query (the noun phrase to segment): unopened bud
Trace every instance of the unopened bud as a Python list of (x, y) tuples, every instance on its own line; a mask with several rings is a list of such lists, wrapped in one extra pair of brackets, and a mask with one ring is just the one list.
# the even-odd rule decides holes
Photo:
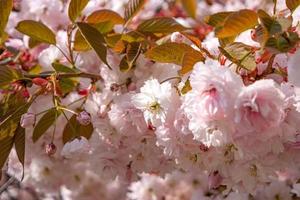
[(28, 92), (27, 88), (24, 88), (22, 91), (22, 96), (25, 98), (29, 98), (30, 97), (29, 90)]
[(90, 124), (91, 122), (91, 117), (89, 113), (85, 111), (83, 111), (79, 113), (76, 118), (78, 122), (82, 125), (86, 126)]
[(78, 93), (80, 95), (87, 96), (89, 92), (88, 91), (87, 89), (81, 89), (83, 90), (79, 90)]
[(57, 149), (54, 143), (52, 142), (48, 144), (45, 146), (45, 151), (47, 155), (51, 156), (55, 154)]
[(219, 60), (220, 64), (223, 66), (226, 64), (227, 58), (223, 55), (222, 55)]
[(295, 54), (297, 50), (297, 48), (295, 47), (290, 50), (289, 51), (290, 54)]
[(37, 77), (37, 78), (32, 79), (32, 82), (36, 85), (45, 87), (46, 85), (47, 87), (48, 81), (49, 80), (45, 80), (47, 79)]
[(127, 86), (128, 91), (136, 91), (136, 84), (132, 82), (128, 85), (128, 88)]
[(21, 127), (26, 128), (34, 125), (35, 123), (36, 117), (35, 119), (35, 114), (31, 113), (26, 113), (22, 115), (21, 118), (20, 123)]

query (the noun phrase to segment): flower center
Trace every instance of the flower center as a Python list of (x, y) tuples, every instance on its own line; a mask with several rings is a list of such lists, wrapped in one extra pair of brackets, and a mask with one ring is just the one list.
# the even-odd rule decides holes
[(150, 104), (149, 109), (151, 112), (156, 112), (160, 110), (160, 104), (158, 102), (154, 102)]

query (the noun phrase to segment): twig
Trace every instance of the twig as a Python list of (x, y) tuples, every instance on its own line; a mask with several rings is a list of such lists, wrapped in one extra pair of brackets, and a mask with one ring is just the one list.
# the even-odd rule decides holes
[[(89, 78), (96, 80), (102, 80), (102, 77), (99, 75), (84, 72), (80, 72), (78, 73), (57, 73), (56, 76), (57, 79), (64, 78), (72, 78), (76, 77)], [(23, 75), (27, 78), (47, 78), (52, 75), (54, 74), (52, 73), (47, 73), (43, 74), (29, 74)]]
[(0, 188), (0, 194), (5, 191), (8, 187), (10, 185), (15, 181), (15, 178), (14, 177), (10, 177), (8, 181), (3, 184)]

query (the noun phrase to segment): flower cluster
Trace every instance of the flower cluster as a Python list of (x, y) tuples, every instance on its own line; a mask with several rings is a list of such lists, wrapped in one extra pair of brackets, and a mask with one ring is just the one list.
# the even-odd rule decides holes
[(105, 200), (205, 200), (213, 199), (240, 200), (256, 199), (283, 200), (300, 199), (300, 35), (300, 1), (230, 0), (183, 1), (143, 0), (70, 0), (22, 0), (18, 1), (0, 0), (0, 9), (5, 10), (6, 2), (13, 2), (5, 30), (1, 30), (1, 15), (6, 12), (0, 11), (0, 167), (5, 169), (7, 175), (21, 181), (18, 190), (10, 186), (0, 195), (0, 199), (22, 199)]

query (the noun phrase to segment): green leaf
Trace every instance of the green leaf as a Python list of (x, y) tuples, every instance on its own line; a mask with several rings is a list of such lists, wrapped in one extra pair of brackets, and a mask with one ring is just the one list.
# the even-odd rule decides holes
[(192, 49), (190, 46), (183, 43), (166, 43), (161, 45), (160, 45), (153, 48), (147, 51), (145, 55), (148, 58), (155, 61), (165, 63), (173, 63), (179, 65), (181, 65), (183, 60), (183, 57), (185, 53)]
[(125, 20), (117, 13), (111, 10), (103, 9), (104, 10), (99, 10), (95, 11), (90, 15), (87, 17), (87, 21), (88, 23), (97, 24), (97, 23), (110, 21), (113, 25), (118, 24), (124, 24), (125, 22)]
[(80, 15), (82, 11), (86, 6), (89, 1), (90, 0), (71, 0), (70, 5), (69, 3), (68, 13), (69, 17), (72, 22), (76, 22), (75, 21)]
[(112, 48), (114, 48), (117, 43), (121, 40), (122, 36), (122, 34), (116, 33), (112, 33), (114, 34), (110, 34), (105, 37), (105, 40), (108, 46)]
[(122, 72), (126, 72), (128, 71), (134, 66), (137, 59), (141, 52), (142, 48), (142, 44), (137, 42), (133, 42), (128, 44), (126, 50), (126, 55), (122, 58), (120, 62), (119, 67)]
[(13, 0), (0, 0), (0, 37), (1, 39), (4, 34), (4, 31), (7, 24), (10, 13), (13, 7)]
[(36, 125), (34, 129), (32, 138), (33, 142), (35, 142), (49, 129), (51, 125), (53, 125), (56, 119), (60, 114), (60, 112), (55, 109), (57, 108), (51, 108), (47, 113), (43, 115)]
[(131, 31), (127, 33), (122, 35), (122, 40), (128, 42), (128, 43), (137, 42), (141, 42), (145, 40), (145, 35), (137, 31)]
[(28, 71), (29, 74), (33, 74), (36, 75), (41, 73), (42, 69), (42, 67), (38, 64), (34, 66)]
[[(6, 137), (5, 139), (1, 140), (0, 141), (0, 169), (2, 169), (6, 161), (7, 160), (14, 143), (14, 138), (12, 137)], [(0, 176), (0, 181), (1, 179), (1, 174)]]
[(252, 71), (256, 68), (255, 56), (252, 50), (252, 47), (244, 44), (242, 43), (236, 42), (229, 45), (224, 48), (219, 47), (221, 53), (227, 58), (234, 63), (238, 65), (236, 66), (242, 67), (247, 70)]
[(227, 46), (229, 44), (233, 43), (235, 39), (235, 36), (231, 36), (233, 37), (219, 38), (219, 40), (220, 46), (223, 47)]
[(29, 44), (28, 43), (29, 47), (29, 48), (33, 48), (40, 44), (41, 42), (30, 37), (28, 42)]
[(259, 18), (263, 25), (267, 30), (269, 34), (274, 35), (278, 33), (282, 32), (282, 28), (280, 24), (276, 19), (272, 18), (269, 14), (262, 10), (258, 10), (258, 14)]
[(131, 67), (129, 66), (126, 55), (125, 54), (121, 60), (119, 65), (120, 71), (125, 72), (129, 71)]
[(45, 25), (43, 23), (31, 20), (26, 20), (19, 22), (16, 28), (18, 31), (33, 38), (35, 40), (49, 44), (53, 44), (54, 45), (56, 44), (56, 40), (55, 35), (52, 31), (51, 29), (50, 29)]
[(289, 51), (293, 48), (294, 48), (297, 43), (300, 39), (297, 33), (291, 32), (287, 32), (277, 37), (272, 37), (268, 39), (265, 45), (266, 48), (268, 48), (268, 50), (274, 54), (285, 53)]
[(104, 46), (105, 41), (103, 36), (97, 29), (90, 25), (86, 23), (77, 23), (78, 28), (88, 44), (92, 47), (100, 59), (111, 69), (107, 61), (106, 55), (107, 57), (107, 49), (105, 45)]
[(22, 76), (20, 72), (16, 70), (11, 67), (5, 66), (1, 66), (0, 64), (0, 89), (5, 89), (9, 88), (10, 84), (15, 81), (21, 78)]
[(216, 27), (223, 26), (226, 19), (226, 18), (230, 16), (233, 12), (218, 12), (220, 13), (216, 13), (209, 16), (206, 16), (204, 20), (206, 23), (214, 27)]
[[(78, 79), (76, 78), (62, 78), (60, 79), (59, 80), (59, 85), (61, 90), (63, 94), (66, 94), (73, 91), (77, 85), (78, 83)], [(54, 62), (53, 64), (52, 62), (52, 67), (58, 72), (71, 73), (75, 73), (78, 71), (74, 69), (56, 62)]]
[(177, 21), (172, 18), (165, 17), (161, 17), (159, 18), (155, 18), (147, 20), (146, 20), (140, 24), (137, 28), (137, 31), (144, 33), (167, 33), (178, 32), (188, 29), (177, 22)]
[(111, 34), (113, 35), (109, 35), (105, 37), (106, 42), (109, 47), (114, 51), (118, 53), (123, 53), (124, 49), (126, 48), (125, 43), (122, 39), (121, 41), (122, 35), (123, 34)]
[(93, 132), (93, 128), (94, 130), (92, 123), (86, 126), (84, 126), (78, 123), (78, 122), (76, 119), (76, 115), (73, 115), (68, 122), (65, 127), (63, 131), (63, 142), (64, 144), (78, 137), (82, 136), (88, 139), (90, 138)]
[(187, 38), (195, 45), (199, 48), (201, 48), (202, 44), (201, 39), (196, 35), (195, 35), (188, 33), (183, 32), (180, 34), (182, 34)]
[(125, 21), (127, 22), (129, 21), (142, 9), (146, 2), (146, 0), (129, 0), (126, 6), (125, 7)]
[(5, 31), (4, 33), (3, 31), (2, 36), (0, 36), (0, 45), (4, 43), (5, 43), (5, 42), (9, 37), (9, 36)]
[[(91, 50), (91, 48), (89, 44), (88, 44), (83, 36), (80, 31), (81, 30), (77, 30), (75, 35), (74, 44), (74, 50), (77, 51), (86, 51)], [(105, 21), (94, 24), (88, 24), (90, 25), (98, 30), (101, 34), (105, 34), (111, 32), (113, 29), (114, 24), (110, 21)]]
[(55, 71), (60, 72), (70, 73), (74, 73), (77, 71), (74, 69), (64, 65), (57, 62), (53, 62), (55, 63), (52, 63), (52, 67), (53, 67)]
[(172, 63), (183, 66), (181, 73), (185, 73), (192, 69), (193, 65), (197, 62), (205, 60), (204, 59), (203, 55), (199, 52), (194, 49), (190, 46), (186, 44), (182, 43), (166, 43), (161, 45), (160, 45), (153, 48), (147, 51), (145, 55), (148, 58), (155, 61), (165, 63)]
[(193, 50), (194, 51), (190, 51), (186, 52), (183, 58), (182, 65), (182, 69), (180, 70), (180, 74), (182, 75), (187, 73), (193, 70), (194, 65), (198, 62), (202, 61), (206, 60), (205, 59), (201, 53), (199, 51)]
[(19, 125), (16, 130), (14, 137), (14, 144), (15, 148), (18, 158), (21, 163), (23, 167), (23, 176), (24, 174), (24, 170), (25, 154), (25, 129), (23, 128)]
[(300, 0), (286, 0), (286, 6), (292, 11), (290, 12), (294, 12), (296, 9), (300, 4)]
[(79, 30), (77, 30), (75, 35), (74, 44), (74, 50), (77, 51), (86, 51), (91, 50), (91, 47), (90, 46), (86, 41)]
[(76, 81), (71, 78), (63, 78), (59, 80), (59, 85), (61, 90), (64, 95), (69, 93), (73, 91), (74, 91), (74, 90), (76, 87), (78, 83), (77, 79)]
[(25, 113), (26, 113), (31, 104), (31, 102), (27, 103), (25, 102), (24, 98), (19, 95), (8, 95), (6, 96), (5, 96), (2, 104), (0, 105), (1, 107), (0, 132), (0, 141), (4, 139), (13, 137), (16, 133), (17, 128), (19, 127), (21, 116)]
[(141, 47), (142, 47), (141, 43), (133, 42), (135, 43), (129, 43), (127, 46), (126, 52), (126, 56), (129, 68), (126, 71), (130, 70), (133, 66), (141, 52)]
[(233, 13), (227, 17), (224, 23), (224, 26), (216, 33), (218, 38), (225, 38), (229, 37), (236, 36), (241, 33), (256, 26), (258, 22), (258, 17), (255, 11), (244, 9)]
[(181, 0), (181, 3), (184, 9), (189, 16), (193, 18), (196, 18), (197, 1), (198, 0)]
[(185, 94), (191, 90), (192, 89), (190, 83), (189, 79), (187, 79), (185, 83), (183, 88), (181, 90), (181, 94)]
[(106, 22), (102, 22), (95, 24), (90, 24), (94, 27), (102, 34), (105, 34), (111, 32), (113, 30), (114, 24), (110, 21), (104, 21)]

